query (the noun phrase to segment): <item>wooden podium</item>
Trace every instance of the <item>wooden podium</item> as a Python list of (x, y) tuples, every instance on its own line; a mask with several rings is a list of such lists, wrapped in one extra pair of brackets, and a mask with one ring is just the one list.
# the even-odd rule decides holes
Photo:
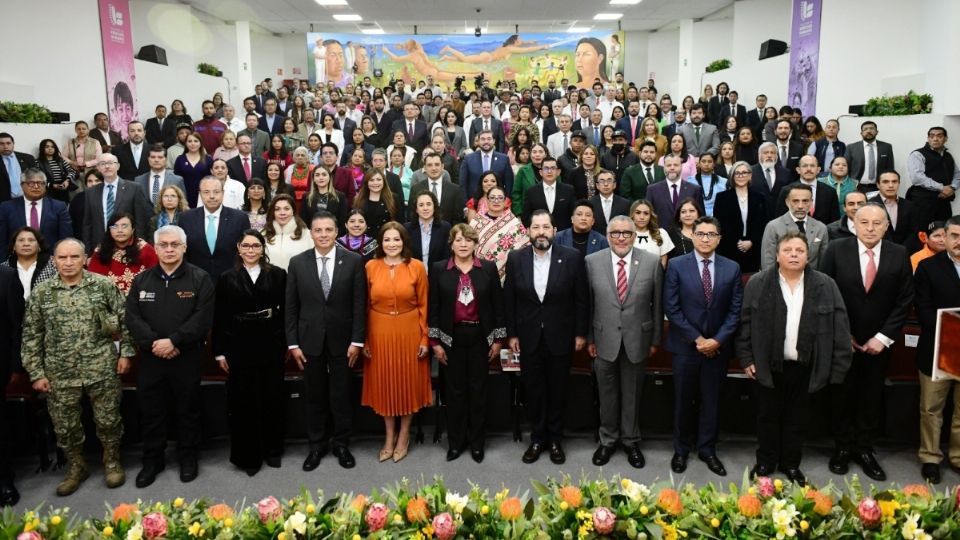
[(934, 346), (932, 373), (932, 380), (945, 380), (950, 379), (960, 381), (960, 308), (952, 309), (939, 309), (937, 315), (937, 322)]

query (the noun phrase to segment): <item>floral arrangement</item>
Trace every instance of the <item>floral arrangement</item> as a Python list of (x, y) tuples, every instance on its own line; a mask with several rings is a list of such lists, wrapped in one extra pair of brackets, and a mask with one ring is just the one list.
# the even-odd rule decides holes
[(864, 107), (863, 116), (888, 116), (903, 115), (924, 114), (932, 112), (933, 97), (929, 94), (917, 94), (911, 90), (906, 95), (885, 96), (870, 98)]
[(251, 505), (211, 504), (208, 500), (126, 503), (108, 509), (103, 519), (84, 519), (70, 515), (69, 509), (33, 510), (18, 515), (8, 508), (0, 516), (0, 540), (93, 539), (153, 540), (158, 539), (270, 540), (337, 539), (473, 539), (549, 540), (628, 539), (632, 540), (694, 538), (729, 539), (827, 539), (852, 538), (924, 540), (960, 537), (960, 490), (936, 493), (926, 485), (914, 484), (898, 489), (864, 490), (856, 476), (842, 489), (830, 484), (820, 489), (799, 486), (764, 477), (751, 481), (745, 472), (740, 486), (730, 484), (728, 492), (712, 485), (643, 485), (626, 478), (572, 481), (569, 477), (532, 482), (534, 494), (511, 495), (507, 488), (493, 494), (474, 484), (466, 495), (448, 490), (440, 479), (414, 488), (405, 478), (391, 488), (365, 495), (341, 494), (330, 499), (304, 490), (286, 502), (269, 496)]

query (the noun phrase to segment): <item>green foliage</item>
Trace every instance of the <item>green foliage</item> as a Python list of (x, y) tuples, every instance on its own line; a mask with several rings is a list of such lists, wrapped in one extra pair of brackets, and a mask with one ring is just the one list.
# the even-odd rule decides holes
[(8, 101), (0, 102), (0, 122), (15, 123), (53, 123), (53, 117), (50, 111), (44, 106), (33, 103), (17, 103)]
[(707, 66), (705, 70), (707, 73), (711, 73), (725, 69), (731, 67), (732, 63), (729, 59), (719, 59), (712, 62)]
[(869, 99), (864, 108), (864, 116), (893, 116), (902, 115), (925, 114), (930, 113), (932, 109), (933, 97), (929, 94), (918, 94), (911, 90), (906, 95), (888, 96), (882, 96)]
[(201, 63), (197, 65), (197, 72), (218, 77), (222, 76), (222, 71), (216, 66), (212, 64), (206, 63)]

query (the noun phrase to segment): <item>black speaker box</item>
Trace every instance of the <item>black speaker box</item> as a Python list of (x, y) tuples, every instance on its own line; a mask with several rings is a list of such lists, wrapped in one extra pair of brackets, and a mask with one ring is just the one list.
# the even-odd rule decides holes
[(156, 45), (146, 45), (141, 48), (136, 57), (138, 59), (162, 65), (168, 65), (167, 62), (165, 49)]
[(759, 60), (762, 60), (784, 54), (787, 50), (787, 43), (773, 39), (762, 42), (759, 55)]

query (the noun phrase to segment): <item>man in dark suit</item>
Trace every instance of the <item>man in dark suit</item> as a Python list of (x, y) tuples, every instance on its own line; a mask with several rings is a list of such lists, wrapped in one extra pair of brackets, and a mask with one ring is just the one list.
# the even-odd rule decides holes
[(15, 151), (15, 143), (14, 138), (11, 134), (4, 132), (0, 134), (0, 203), (22, 194), (20, 187), (22, 172), (36, 166), (35, 159), (32, 155)]
[(859, 464), (866, 475), (875, 481), (886, 481), (886, 474), (875, 458), (873, 445), (880, 430), (880, 416), (876, 413), (881, 409), (886, 374), (891, 355), (891, 348), (898, 340), (914, 299), (911, 264), (906, 251), (901, 245), (883, 239), (889, 224), (886, 213), (880, 205), (870, 204), (859, 209), (855, 215), (856, 238), (840, 239), (830, 243), (820, 268), (836, 282), (847, 307), (853, 350), (852, 363), (844, 381), (832, 388), (835, 448), (828, 467), (835, 474), (846, 475), (851, 460)]
[(627, 135), (627, 143), (632, 149), (636, 139), (640, 138), (642, 132), (641, 127), (643, 118), (640, 114), (640, 105), (638, 101), (634, 100), (629, 102), (627, 106), (627, 115), (616, 122), (615, 129), (624, 131)]
[(575, 191), (572, 185), (558, 182), (559, 168), (555, 158), (547, 157), (542, 161), (541, 172), (542, 181), (532, 186), (526, 190), (521, 218), (524, 225), (529, 227), (533, 214), (538, 210), (547, 211), (552, 217), (552, 221), (558, 230), (563, 230), (571, 227), (571, 219), (576, 201)]
[(752, 166), (753, 175), (751, 182), (751, 188), (756, 190), (764, 196), (767, 213), (767, 221), (774, 219), (783, 213), (777, 214), (777, 197), (785, 186), (791, 183), (792, 177), (788, 171), (779, 165), (777, 155), (777, 147), (775, 143), (765, 142), (760, 145), (758, 152), (759, 156), (758, 163)]
[(458, 177), (460, 185), (465, 193), (471, 196), (476, 192), (483, 174), (488, 171), (493, 171), (501, 181), (507, 193), (512, 193), (514, 177), (512, 168), (506, 154), (495, 151), (495, 136), (493, 132), (483, 131), (479, 133), (479, 145), (476, 151), (466, 156), (462, 160)]
[(66, 203), (46, 197), (47, 178), (44, 172), (34, 167), (25, 171), (21, 176), (22, 196), (0, 203), (0, 245), (6, 245), (14, 231), (25, 226), (29, 226), (40, 232), (48, 246), (53, 246), (61, 239), (73, 236), (73, 227)]
[(100, 142), (103, 153), (112, 153), (113, 148), (118, 147), (123, 143), (122, 139), (119, 133), (110, 129), (109, 117), (103, 112), (95, 114), (94, 119), (95, 129), (92, 129), (89, 134), (92, 138)]
[(245, 212), (223, 206), (223, 187), (219, 180), (210, 175), (201, 180), (199, 187), (202, 206), (184, 212), (181, 216), (179, 225), (187, 234), (187, 250), (186, 255), (188, 262), (206, 271), (215, 283), (221, 273), (233, 267), (237, 250), (236, 245), (242, 238), (244, 231), (250, 228), (249, 218)]
[(255, 108), (256, 112), (260, 115), (264, 114), (265, 106), (265, 102), (267, 98), (263, 93), (262, 83), (255, 85), (255, 94), (250, 96), (245, 99), (252, 99), (255, 104)]
[(680, 109), (674, 112), (674, 123), (665, 125), (660, 133), (669, 141), (675, 134), (679, 133), (681, 128), (686, 124), (686, 110)]
[(803, 155), (799, 161), (797, 169), (799, 180), (783, 188), (777, 197), (775, 215), (781, 215), (787, 211), (787, 203), (786, 198), (790, 188), (794, 185), (801, 184), (810, 187), (813, 193), (813, 200), (808, 214), (824, 224), (833, 222), (840, 218), (839, 202), (835, 191), (817, 180), (820, 169), (815, 155)]
[(135, 182), (120, 178), (117, 173), (119, 166), (117, 158), (113, 154), (105, 153), (100, 156), (97, 169), (104, 176), (104, 182), (91, 187), (86, 191), (84, 200), (83, 241), (89, 253), (100, 243), (106, 231), (106, 223), (114, 213), (127, 213), (133, 216), (137, 237), (147, 239), (150, 218), (153, 213), (147, 196)]
[(894, 157), (892, 144), (875, 139), (878, 133), (877, 124), (869, 120), (861, 123), (861, 140), (847, 145), (845, 154), (849, 164), (849, 176), (859, 181), (857, 188), (864, 192), (876, 191), (876, 184), (879, 173), (889, 170), (894, 170)]
[(695, 183), (684, 181), (681, 177), (681, 161), (679, 156), (669, 155), (665, 157), (663, 166), (665, 175), (664, 181), (655, 183), (647, 187), (646, 198), (652, 203), (654, 212), (659, 219), (660, 227), (664, 229), (670, 229), (674, 227), (674, 217), (681, 201), (687, 198), (691, 198), (695, 201), (701, 216), (705, 215), (702, 189)]
[(145, 124), (146, 140), (149, 144), (162, 144), (165, 146), (170, 146), (176, 142), (175, 133), (175, 122), (166, 118), (167, 112), (166, 106), (161, 104), (156, 107), (155, 112), (156, 116), (148, 119)]
[(720, 118), (724, 107), (728, 107), (729, 103), (728, 97), (729, 91), (729, 85), (725, 82), (719, 82), (716, 87), (716, 95), (711, 97), (707, 105), (706, 117), (709, 122), (716, 126), (720, 126)]
[[(166, 152), (162, 144), (155, 144), (149, 149), (148, 160), (149, 167), (148, 171), (133, 180), (147, 196), (151, 206), (155, 207), (164, 186), (173, 185), (185, 193), (185, 186), (182, 178), (166, 168)], [(152, 239), (144, 239), (149, 241)]]
[(400, 96), (395, 95), (389, 98), (389, 106), (384, 113), (378, 122), (377, 127), (378, 133), (381, 138), (381, 141), (386, 140), (392, 141), (392, 126), (394, 122), (403, 118), (403, 102)]
[(551, 105), (553, 101), (558, 99), (562, 97), (562, 91), (556, 87), (556, 82), (553, 78), (548, 81), (548, 87), (543, 93), (543, 102), (549, 105)]
[[(344, 139), (348, 144), (353, 141), (352, 137), (354, 131), (357, 127), (356, 122), (347, 116), (347, 105), (342, 101), (336, 105), (337, 114), (334, 117), (334, 123), (336, 128), (342, 130)], [(417, 150), (423, 150), (421, 148)]]
[(277, 105), (277, 113), (285, 117), (288, 116), (293, 106), (293, 100), (289, 97), (289, 93), (286, 86), (281, 85), (278, 89), (276, 97)]
[(266, 180), (266, 161), (252, 151), (252, 138), (247, 134), (239, 134), (237, 137), (238, 155), (227, 161), (228, 173), (229, 177), (238, 180), (247, 184), (251, 178), (258, 178)]
[[(492, 133), (494, 140), (494, 147), (498, 153), (504, 151), (504, 136), (501, 121), (497, 118), (492, 116), (493, 107), (490, 100), (483, 100), (480, 104), (480, 115), (473, 120), (470, 126), (468, 137), (468, 146), (473, 147), (473, 142), (477, 136), (483, 132), (488, 130)], [(507, 192), (510, 193), (510, 187)], [(469, 190), (468, 193), (473, 193)]]
[(737, 102), (738, 100), (738, 93), (734, 90), (729, 92), (728, 97), (728, 103), (721, 109), (719, 123), (717, 124), (721, 129), (725, 126), (728, 117), (733, 116), (737, 119), (737, 124), (740, 128), (745, 125), (747, 120), (747, 112), (745, 107)]
[(764, 112), (767, 102), (767, 96), (764, 94), (758, 94), (755, 99), (756, 107), (749, 110), (746, 114), (746, 125), (752, 129), (754, 134), (754, 139), (758, 141), (761, 140), (761, 135), (765, 120)]
[(656, 164), (657, 152), (655, 143), (651, 141), (644, 141), (641, 145), (639, 151), (639, 163), (627, 167), (619, 184), (619, 193), (630, 202), (646, 198), (647, 190), (651, 184), (663, 181), (666, 177), (663, 168)]
[(278, 110), (276, 101), (271, 98), (266, 100), (264, 107), (264, 113), (258, 120), (258, 129), (265, 132), (271, 136), (282, 132), (282, 128), (284, 117)]
[[(960, 217), (954, 216), (946, 221), (946, 233), (945, 250), (920, 262), (915, 273), (916, 310), (921, 329), (916, 352), (916, 360), (920, 382), (920, 447), (919, 456), (922, 464), (921, 473), (925, 480), (935, 484), (940, 483), (940, 463), (944, 457), (941, 447), (941, 431), (943, 420), (943, 412), (950, 391), (960, 391), (960, 384), (950, 379), (935, 381), (931, 378), (937, 327), (938, 309), (960, 307), (960, 272), (956, 269), (960, 261)], [(956, 443), (960, 435), (955, 425), (950, 425), (950, 454), (955, 457), (960, 450)], [(952, 456), (950, 464), (953, 468), (960, 465)]]
[(531, 443), (522, 458), (524, 463), (534, 463), (545, 449), (549, 448), (550, 458), (554, 464), (564, 464), (565, 456), (562, 446), (565, 390), (573, 353), (584, 348), (589, 325), (589, 298), (583, 258), (577, 250), (553, 244), (555, 229), (550, 213), (541, 209), (531, 216), (528, 233), (532, 245), (510, 252), (507, 260), (504, 290), (506, 330), (510, 349), (520, 356), (521, 376), (526, 392), (528, 417), (532, 423)]
[(828, 237), (830, 242), (842, 238), (856, 237), (856, 232), (854, 222), (856, 212), (862, 207), (867, 204), (866, 195), (859, 191), (852, 191), (847, 193), (844, 199), (843, 209), (844, 215), (840, 217), (837, 221), (827, 224)]
[(734, 340), (739, 320), (743, 292), (740, 268), (737, 263), (715, 253), (722, 233), (718, 219), (706, 215), (694, 223), (694, 252), (673, 259), (668, 266), (664, 286), (664, 312), (671, 323), (665, 347), (673, 356), (675, 402), (672, 470), (679, 475), (686, 470), (688, 455), (694, 449), (711, 471), (720, 476), (726, 476), (725, 467), (716, 455), (716, 446), (719, 430), (720, 386), (726, 377), (728, 360), (734, 355)]
[[(305, 375), (307, 430), (309, 453), (302, 466), (305, 471), (314, 470), (331, 446), (342, 468), (353, 468), (355, 460), (348, 448), (355, 405), (351, 392), (352, 368), (359, 357), (364, 344), (366, 327), (367, 287), (364, 265), (361, 256), (336, 246), (337, 229), (336, 217), (322, 210), (312, 218), (310, 232), (315, 248), (292, 257), (288, 269), (285, 314), (286, 338), (291, 355)], [(333, 432), (327, 432), (328, 410), (332, 412)]]
[(606, 233), (609, 220), (617, 216), (626, 216), (629, 212), (631, 201), (615, 193), (617, 185), (616, 179), (613, 172), (602, 168), (597, 175), (595, 181), (597, 193), (589, 202), (594, 211), (594, 229), (602, 234)]
[(391, 127), (390, 134), (400, 131), (405, 134), (407, 142), (406, 144), (414, 148), (418, 151), (422, 151), (424, 147), (428, 145), (428, 126), (423, 120), (419, 119), (420, 115), (420, 107), (414, 102), (410, 102), (403, 105), (403, 118), (394, 121)]
[(16, 270), (8, 267), (0, 267), (0, 507), (14, 507), (20, 501), (20, 495), (14, 484), (14, 473), (11, 464), (10, 447), (13, 436), (9, 428), (6, 393), (7, 386), (13, 372), (20, 369), (20, 353), (21, 331), (24, 309), (23, 289)]
[(133, 179), (142, 174), (146, 173), (150, 167), (148, 160), (148, 145), (145, 144), (145, 133), (143, 124), (138, 121), (133, 121), (128, 124), (128, 142), (114, 149), (114, 151), (119, 163), (119, 169), (118, 173), (121, 178), (129, 179)]
[(781, 119), (777, 122), (775, 130), (775, 141), (779, 165), (789, 171), (792, 180), (797, 180), (799, 177), (798, 167), (802, 156), (807, 155), (802, 143), (798, 140), (791, 139), (793, 125), (790, 121)]
[(441, 156), (435, 153), (430, 153), (424, 159), (424, 165), (423, 169), (426, 175), (426, 179), (411, 186), (408, 204), (408, 214), (415, 222), (417, 196), (424, 191), (432, 191), (439, 201), (439, 206), (437, 210), (441, 219), (453, 225), (464, 221), (464, 212), (465, 202), (464, 195), (459, 186), (451, 182), (442, 180), (444, 172)]
[(868, 201), (882, 205), (887, 212), (889, 223), (885, 238), (908, 248), (912, 252), (920, 248), (915, 244), (917, 232), (928, 224), (921, 224), (916, 222), (915, 210), (912, 203), (899, 196), (900, 178), (899, 173), (894, 170), (888, 170), (880, 173), (877, 182), (879, 193)]
[(639, 411), (646, 359), (655, 354), (660, 343), (663, 327), (663, 316), (661, 300), (662, 270), (658, 257), (649, 252), (634, 247), (636, 234), (633, 220), (624, 215), (612, 219), (606, 232), (610, 248), (589, 255), (585, 261), (593, 318), (588, 337), (588, 354), (593, 358), (599, 393), (600, 417), (600, 443), (591, 460), (595, 466), (606, 465), (620, 443), (626, 448), (630, 465), (637, 469), (643, 467), (645, 460), (640, 447)]

